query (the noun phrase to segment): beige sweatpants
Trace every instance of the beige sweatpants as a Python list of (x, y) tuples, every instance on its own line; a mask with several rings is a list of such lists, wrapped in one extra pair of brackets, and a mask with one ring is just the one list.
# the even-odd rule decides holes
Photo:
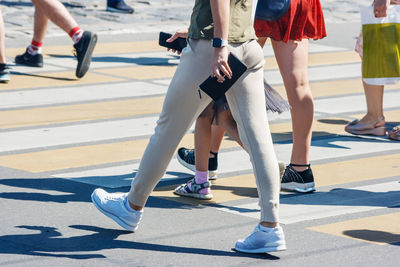
[[(210, 67), (214, 51), (210, 41), (190, 39), (188, 47), (183, 50), (178, 67), (170, 84), (157, 125), (141, 160), (138, 172), (133, 180), (128, 197), (130, 202), (139, 206), (144, 206), (150, 194), (163, 175), (179, 143), (194, 121), (210, 102), (211, 98), (203, 92), (199, 93), (199, 86), (210, 74)], [(279, 173), (277, 159), (274, 151), (266, 113), (263, 79), (264, 56), (261, 48), (256, 41), (252, 40), (241, 44), (229, 44), (229, 50), (245, 63), (248, 69), (226, 94), (229, 106), (237, 123), (240, 137), (246, 149), (249, 153), (255, 175), (259, 198), (259, 203), (261, 210), (261, 221), (278, 222), (279, 196)]]

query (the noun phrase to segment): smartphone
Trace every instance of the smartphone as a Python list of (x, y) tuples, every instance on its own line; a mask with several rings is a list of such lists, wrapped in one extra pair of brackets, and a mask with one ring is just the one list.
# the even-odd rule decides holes
[(159, 37), (159, 45), (164, 47), (176, 50), (180, 52), (187, 46), (187, 42), (185, 38), (181, 38), (181, 37), (178, 38), (172, 42), (167, 42), (166, 40), (173, 36), (171, 34), (163, 32), (160, 32)]

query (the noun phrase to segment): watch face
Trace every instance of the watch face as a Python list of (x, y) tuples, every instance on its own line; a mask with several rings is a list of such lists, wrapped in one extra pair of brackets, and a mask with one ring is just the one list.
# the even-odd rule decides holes
[(214, 38), (213, 41), (213, 47), (221, 47), (222, 45), (222, 39), (218, 38)]

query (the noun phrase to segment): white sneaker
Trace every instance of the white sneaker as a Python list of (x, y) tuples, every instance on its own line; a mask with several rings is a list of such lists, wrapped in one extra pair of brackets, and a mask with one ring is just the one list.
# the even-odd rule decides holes
[(129, 211), (125, 206), (126, 193), (109, 193), (102, 189), (98, 188), (94, 190), (91, 196), (92, 201), (96, 208), (100, 211), (107, 216), (112, 219), (125, 229), (130, 231), (134, 231), (137, 229), (143, 213), (143, 211)]
[(277, 227), (273, 228), (268, 232), (261, 230), (259, 224), (253, 231), (245, 240), (238, 240), (235, 245), (235, 249), (238, 251), (248, 253), (262, 253), (286, 250), (286, 244), (284, 235), (283, 231), (281, 227)]

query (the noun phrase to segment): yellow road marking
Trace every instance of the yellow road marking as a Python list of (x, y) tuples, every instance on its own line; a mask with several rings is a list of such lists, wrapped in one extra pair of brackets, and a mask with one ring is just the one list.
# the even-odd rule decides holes
[[(323, 53), (309, 54), (309, 67), (316, 66), (331, 65), (340, 64), (357, 63), (361, 62), (359, 55), (353, 51), (346, 51), (342, 52), (335, 52)], [(263, 69), (270, 70), (278, 69), (278, 65), (276, 61), (275, 57), (265, 57), (266, 62)], [(360, 71), (361, 73), (361, 68)]]
[(75, 76), (75, 72), (54, 72), (52, 73), (24, 74), (12, 75), (12, 79), (10, 83), (0, 85), (0, 90), (12, 90), (32, 88), (45, 87), (59, 87), (79, 85), (91, 84), (113, 82), (120, 81), (123, 79), (111, 77), (106, 75), (97, 74), (88, 72), (82, 79), (77, 79)]
[(4, 111), (0, 112), (0, 129), (9, 128), (32, 126), (61, 123), (94, 120), (112, 118), (120, 118), (139, 115), (158, 113), (160, 113), (164, 97), (156, 97), (154, 98), (148, 98), (116, 101), (91, 103), (87, 104), (81, 104), (40, 108), (36, 108), (19, 110)]
[[(0, 156), (0, 166), (23, 170), (31, 172), (39, 172), (52, 171), (64, 169), (81, 167), (109, 163), (127, 161), (140, 159), (148, 142), (148, 138), (143, 140), (138, 140), (104, 144), (83, 146), (52, 150), (19, 154)], [(179, 146), (193, 147), (193, 134), (185, 135)], [(224, 148), (236, 146), (236, 142), (227, 139), (224, 143)]]
[(175, 66), (143, 66), (139, 67), (129, 67), (125, 68), (105, 69), (96, 70), (97, 72), (102, 73), (109, 74), (132, 79), (144, 80), (147, 79), (152, 79), (171, 78), (174, 74), (177, 67)]
[(379, 245), (383, 245), (387, 244), (400, 242), (400, 212), (394, 213), (364, 218), (346, 221), (330, 224), (312, 227), (308, 228), (308, 229), (319, 232), (333, 235), (343, 237), (354, 239)]
[(173, 190), (178, 186), (174, 185), (165, 187), (158, 187), (152, 192), (151, 196), (161, 197), (167, 199), (184, 203), (192, 205), (200, 205), (207, 204), (220, 203), (233, 200), (240, 199), (244, 197), (257, 197), (257, 192), (256, 188), (255, 179), (251, 173), (247, 175), (243, 175), (231, 177), (228, 179), (219, 179), (212, 182), (212, 188), (213, 200), (199, 200), (187, 197), (178, 196), (173, 193)]
[[(162, 51), (166, 51), (166, 49), (158, 45), (158, 41), (154, 40), (155, 41), (144, 41), (130, 42), (108, 43), (98, 43), (95, 48), (94, 55), (121, 53), (136, 53), (145, 52)], [(43, 55), (72, 55), (73, 46), (71, 41), (71, 45), (59, 46), (43, 46)], [(7, 57), (14, 57), (17, 55), (24, 53), (26, 48), (6, 48), (6, 53)]]
[[(317, 165), (312, 166), (313, 172), (316, 179), (316, 183), (317, 187), (355, 182), (390, 177), (397, 175), (400, 168), (400, 154), (376, 157)], [(256, 187), (253, 174), (234, 176), (227, 179), (221, 179), (214, 181), (212, 187), (213, 199), (208, 201), (200, 200), (178, 196), (173, 194), (173, 190), (177, 185), (158, 188), (151, 194), (154, 196), (162, 197), (167, 199), (194, 205), (208, 204), (213, 203), (220, 203), (240, 199), (246, 197), (257, 197)]]

